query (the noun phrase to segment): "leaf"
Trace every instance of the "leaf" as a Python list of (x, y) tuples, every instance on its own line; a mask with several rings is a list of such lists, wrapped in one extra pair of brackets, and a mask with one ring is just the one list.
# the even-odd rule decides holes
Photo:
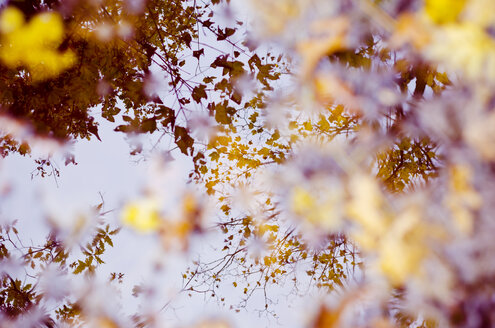
[(321, 115), (320, 114), (320, 119), (318, 123), (319, 128), (323, 131), (328, 131), (330, 127), (330, 125), (325, 116)]
[(201, 55), (204, 55), (204, 48), (201, 48), (201, 49), (193, 51), (193, 57), (197, 58), (199, 60)]
[(175, 141), (177, 145), (183, 154), (188, 155), (188, 153), (192, 154), (193, 152), (193, 148), (194, 140), (189, 134), (186, 128), (178, 126), (177, 125), (174, 132), (175, 140)]
[(204, 21), (200, 21), (203, 26), (207, 28), (211, 27), (213, 24), (213, 22), (212, 21), (208, 19), (209, 20)]
[(76, 268), (73, 272), (74, 274), (78, 274), (80, 273), (87, 267), (85, 263), (79, 260), (78, 263), (77, 267)]
[(228, 124), (232, 123), (232, 120), (229, 114), (231, 112), (230, 108), (226, 107), (227, 103), (225, 102), (221, 104), (217, 104), (214, 109), (215, 109), (215, 119), (218, 123), (223, 124)]
[(220, 157), (220, 154), (217, 152), (213, 152), (210, 154), (209, 155), (212, 161), (218, 161)]
[(168, 127), (168, 126), (173, 129), (175, 126), (175, 121), (176, 119), (174, 110), (172, 108), (165, 106), (161, 105), (163, 106), (160, 106), (156, 113), (161, 117), (163, 118), (162, 122), (163, 126)]
[(110, 245), (112, 247), (113, 247), (113, 243), (111, 239), (108, 235), (105, 235), (104, 239), (106, 243)]
[(151, 133), (155, 131), (157, 128), (156, 119), (154, 118), (148, 118), (141, 123), (141, 131), (147, 133), (147, 132)]
[(221, 41), (226, 39), (234, 34), (236, 30), (232, 28), (228, 28), (228, 27), (223, 31), (219, 29), (218, 32), (217, 41)]
[(206, 89), (206, 85), (202, 84), (200, 85), (195, 87), (192, 92), (192, 98), (198, 103), (200, 103), (202, 98), (203, 98), (207, 99), (207, 95), (205, 89)]
[(450, 23), (454, 22), (464, 9), (467, 0), (425, 0), (425, 11), (428, 17), (435, 23), (440, 24)]
[(187, 33), (189, 32), (184, 32), (181, 38), (181, 39), (187, 46), (188, 47), (190, 48), (190, 46), (192, 39), (191, 34)]
[(123, 223), (143, 233), (155, 231), (159, 227), (160, 223), (158, 208), (158, 203), (153, 199), (147, 199), (145, 198), (137, 201), (131, 202), (125, 206), (122, 212), (121, 216)]

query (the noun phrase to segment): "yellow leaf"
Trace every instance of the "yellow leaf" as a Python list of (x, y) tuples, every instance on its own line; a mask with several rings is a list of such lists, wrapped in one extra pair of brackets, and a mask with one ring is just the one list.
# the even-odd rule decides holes
[(73, 65), (76, 59), (74, 53), (69, 50), (62, 53), (58, 51), (58, 47), (62, 42), (64, 31), (63, 21), (60, 15), (52, 12), (47, 12), (36, 15), (28, 23), (24, 24), (24, 18), (21, 11), (13, 7), (8, 7), (2, 13), (0, 17), (0, 26), (2, 34), (0, 52), (0, 58), (9, 68), (25, 67), (31, 74), (33, 81), (40, 81), (45, 79), (52, 78), (56, 76)]
[(438, 24), (450, 23), (455, 22), (460, 14), (463, 10), (465, 6), (466, 0), (426, 0), (424, 9), (427, 16), (434, 22)]
[(314, 199), (311, 194), (304, 189), (300, 187), (296, 187), (293, 191), (292, 196), (292, 210), (297, 214), (302, 214), (306, 212), (306, 210), (313, 207), (315, 203)]
[(328, 131), (330, 129), (330, 125), (326, 118), (322, 115), (320, 115), (320, 121), (318, 122), (319, 126), (319, 128), (323, 131)]
[(122, 213), (122, 219), (123, 223), (127, 225), (140, 232), (148, 232), (156, 230), (159, 227), (160, 221), (158, 210), (158, 204), (156, 201), (149, 199), (143, 199), (138, 201), (132, 202), (125, 207)]
[(312, 131), (313, 128), (311, 122), (307, 121), (309, 122), (304, 122), (303, 125), (305, 130), (310, 131)]

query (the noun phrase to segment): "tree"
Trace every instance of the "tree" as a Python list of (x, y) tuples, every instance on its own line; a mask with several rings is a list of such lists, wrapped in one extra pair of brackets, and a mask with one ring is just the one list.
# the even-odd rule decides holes
[[(493, 102), (491, 87), (494, 82), (495, 44), (491, 31), (495, 18), (485, 7), (492, 6), (489, 0), (453, 1), (337, 1), (333, 2), (275, 1), (269, 3), (253, 0), (256, 23), (266, 38), (279, 40), (278, 50), (261, 55), (249, 38), (242, 44), (232, 41), (239, 28), (217, 26), (209, 4), (200, 6), (195, 2), (147, 2), (145, 7), (125, 17), (137, 29), (134, 37), (113, 39), (110, 47), (80, 32), (85, 28), (101, 38), (109, 36), (111, 22), (118, 23), (124, 11), (118, 1), (87, 9), (83, 4), (62, 8), (70, 37), (56, 45), (56, 51), (71, 51), (80, 62), (61, 72), (40, 75), (27, 59), (7, 69), (13, 79), (25, 81), (16, 94), (51, 95), (51, 87), (32, 89), (59, 79), (68, 104), (75, 101), (67, 88), (87, 69), (94, 74), (75, 88), (91, 85), (90, 92), (108, 82), (112, 87), (110, 93), (76, 104), (85, 118), (53, 116), (50, 110), (32, 111), (34, 104), (59, 104), (65, 97), (50, 102), (47, 97), (22, 107), (14, 95), (6, 101), (7, 114), (30, 121), (36, 134), (63, 138), (99, 136), (88, 108), (102, 102), (103, 117), (111, 121), (120, 116), (124, 122), (115, 129), (129, 133), (158, 131), (168, 133), (182, 153), (191, 157), (195, 165), (190, 177), (204, 186), (219, 211), (217, 228), (226, 235), (217, 259), (210, 262), (196, 261), (184, 275), (183, 291), (204, 293), (225, 301), (221, 285), (228, 280), (245, 295), (241, 307), (259, 290), (266, 300), (261, 308), (271, 311), (269, 287), (293, 280), (295, 290), (305, 282), (332, 292), (339, 289), (341, 302), (333, 308), (322, 306), (314, 322), (314, 327), (341, 326), (490, 326), (493, 322), (493, 270), (490, 264), (493, 163), (491, 123)], [(187, 249), (189, 238), (206, 231), (202, 199), (192, 192), (184, 193), (177, 221), (161, 216), (159, 199), (152, 190), (124, 208), (125, 224), (160, 236), (166, 249), (178, 244), (180, 250)], [(190, 61), (201, 61), (208, 49), (199, 38), (205, 30), (218, 42), (230, 44), (232, 51), (213, 56), (209, 67), (218, 72), (184, 78), (183, 70)], [(141, 92), (154, 63), (168, 74), (170, 90), (176, 106), (164, 106), (165, 99)], [(193, 114), (206, 110), (215, 129), (205, 142), (194, 139)], [(57, 7), (57, 3), (33, 3), (22, 10), (27, 17), (36, 16), (42, 6)], [(4, 150), (25, 153), (28, 145), (16, 144), (6, 135)], [(115, 109), (119, 98), (131, 115)], [(22, 286), (6, 282), (5, 288), (18, 291)], [(145, 326), (147, 318), (137, 315), (135, 320)], [(365, 315), (355, 315), (356, 308), (365, 309)]]
[[(67, 239), (62, 239), (59, 232), (55, 229), (47, 236), (45, 245), (29, 245), (22, 241), (26, 239), (17, 229), (15, 223), (1, 227), (0, 246), (0, 260), (2, 264), (0, 291), (0, 318), (5, 325), (14, 325), (55, 327), (58, 322), (64, 322), (74, 325), (82, 321), (81, 300), (73, 299), (71, 292), (65, 284), (68, 275), (82, 275), (93, 276), (98, 265), (105, 263), (102, 258), (106, 246), (113, 247), (112, 236), (117, 233), (118, 229), (110, 229), (109, 225), (104, 223), (103, 217), (106, 213), (102, 212), (103, 202), (94, 208), (94, 214), (98, 223), (94, 226), (89, 226), (90, 230), (88, 240), (79, 240), (86, 243), (78, 248), (67, 245)], [(115, 281), (119, 282), (123, 279), (124, 273), (112, 273), (109, 278), (109, 282)], [(53, 317), (47, 309), (54, 300), (57, 304)], [(23, 278), (10, 274), (20, 269), (25, 272)], [(81, 231), (72, 231), (77, 235)]]
[[(226, 234), (223, 259), (190, 268), (188, 279), (198, 279), (198, 290), (207, 282), (210, 292), (218, 293), (218, 281), (232, 274), (246, 277), (242, 287), (247, 298), (259, 289), (266, 292), (267, 285), (279, 283), (289, 276), (296, 280), (293, 267), (306, 262), (307, 274), (321, 286), (333, 289), (346, 285), (353, 267), (360, 264), (367, 275), (343, 297), (341, 305), (333, 309), (322, 309), (315, 326), (363, 325), (432, 326), (489, 326), (494, 320), (489, 310), (493, 272), (485, 266), (486, 260), (471, 253), (484, 254), (491, 244), (481, 242), (490, 222), (491, 195), (485, 188), (491, 179), (492, 156), (487, 141), (490, 134), (486, 122), (491, 121), (492, 96), (488, 86), (493, 83), (494, 39), (486, 28), (493, 25), (494, 17), (481, 14), (485, 1), (465, 1), (451, 2), (431, 0), (424, 4), (413, 1), (341, 1), (327, 8), (324, 3), (312, 4), (284, 1), (268, 5), (254, 1), (263, 31), (272, 32), (289, 49), (296, 49), (296, 82), (290, 92), (275, 99), (268, 107), (227, 132), (223, 143), (210, 145), (211, 171), (205, 175), (206, 186), (217, 195), (225, 216), (218, 224)], [(267, 252), (253, 259), (248, 244), (261, 239)], [(357, 302), (375, 314), (353, 320), (351, 314)], [(362, 305), (362, 294), (379, 301), (373, 304)], [(234, 197), (242, 186), (246, 189), (240, 200)], [(324, 246), (312, 247), (316, 236)], [(293, 29), (282, 26), (302, 28), (295, 38)], [(385, 283), (383, 289), (375, 290), (375, 284)], [(267, 171), (273, 180), (267, 184)], [(250, 135), (259, 135), (255, 143)], [(248, 196), (253, 203), (246, 206)]]
[[(3, 113), (27, 125), (37, 136), (47, 136), (63, 141), (73, 138), (90, 138), (91, 134), (98, 138), (98, 126), (91, 108), (101, 104), (101, 116), (111, 122), (120, 121), (115, 130), (129, 133), (151, 133), (158, 131), (172, 137), (180, 151), (193, 157), (198, 171), (204, 163), (201, 151), (194, 148), (194, 140), (187, 125), (193, 112), (208, 110), (220, 125), (228, 123), (236, 112), (232, 104), (243, 105), (250, 103), (235, 86), (235, 81), (246, 72), (243, 62), (235, 59), (252, 56), (246, 47), (233, 41), (238, 25), (224, 28), (212, 21), (213, 7), (221, 1), (203, 4), (179, 1), (106, 1), (100, 4), (75, 3), (70, 5), (60, 1), (22, 1), (5, 10), (3, 20), (6, 25), (13, 16), (19, 22), (4, 30), (3, 41), (10, 48), (4, 48), (2, 70), (2, 90), (9, 90), (2, 95)], [(278, 76), (274, 66), (257, 60), (249, 68), (265, 88), (269, 88), (268, 81)], [(2, 139), (3, 156), (14, 150), (24, 155), (29, 152), (29, 142), (14, 140), (10, 134)], [(162, 101), (154, 88), (153, 67), (157, 68), (159, 76), (165, 76), (172, 100)], [(55, 33), (54, 40), (48, 40), (32, 50), (31, 40), (47, 38), (47, 33)], [(57, 10), (61, 14), (52, 13), (49, 21), (44, 22), (35, 15), (48, 10)], [(212, 37), (224, 45), (229, 50), (220, 50), (207, 44)], [(222, 71), (222, 81), (215, 75), (202, 74), (202, 70)], [(56, 66), (64, 56), (71, 57), (63, 67)], [(53, 55), (44, 62), (36, 59), (47, 53)], [(185, 68), (195, 69), (196, 73), (187, 73)], [(217, 103), (211, 99), (218, 97), (223, 101)], [(259, 105), (253, 102), (249, 106)]]
[[(5, 133), (1, 138), (2, 157), (15, 153), (27, 156), (41, 139), (63, 143), (73, 139), (99, 137), (95, 107), (101, 110), (102, 118), (115, 123), (115, 130), (129, 134), (158, 133), (174, 142), (178, 150), (192, 159), (195, 167), (192, 177), (204, 172), (206, 162), (200, 144), (191, 133), (195, 120), (210, 116), (220, 129), (238, 115), (236, 108), (256, 108), (263, 105), (264, 93), (271, 88), (269, 81), (278, 79), (280, 69), (260, 55), (245, 39), (238, 40), (238, 30), (242, 23), (233, 21), (231, 27), (216, 23), (215, 7), (222, 2), (217, 0), (204, 3), (173, 1), (106, 1), (102, 2), (14, 1), (1, 10), (0, 72), (2, 84), (1, 111)], [(19, 236), (15, 226), (5, 226), (2, 230), (2, 261), (9, 262), (19, 257), (19, 264), (33, 271), (18, 279), (7, 272), (2, 272), (2, 319), (18, 323), (29, 314), (43, 312), (42, 302), (51, 297), (38, 288), (37, 276), (55, 265), (58, 274), (68, 275), (94, 271), (95, 265), (104, 263), (101, 257), (106, 245), (113, 245), (111, 236), (117, 232), (107, 225), (98, 228), (87, 245), (82, 241), (81, 256), (59, 236), (56, 230), (48, 236), (44, 245), (24, 246), (19, 238), (13, 241), (12, 234)], [(71, 303), (59, 303), (54, 313), (43, 313), (43, 323), (50, 326), (58, 322), (78, 323), (91, 321), (77, 298), (71, 297)], [(45, 158), (34, 159), (40, 176), (59, 174), (49, 155)], [(261, 90), (245, 96), (238, 86), (246, 75), (255, 76)], [(131, 226), (142, 208), (130, 204), (128, 222)], [(166, 81), (169, 90), (154, 90), (157, 77)], [(73, 154), (67, 154), (66, 165), (76, 162)], [(115, 274), (111, 280), (122, 279), (121, 274)], [(142, 150), (136, 147), (131, 153), (136, 154)]]

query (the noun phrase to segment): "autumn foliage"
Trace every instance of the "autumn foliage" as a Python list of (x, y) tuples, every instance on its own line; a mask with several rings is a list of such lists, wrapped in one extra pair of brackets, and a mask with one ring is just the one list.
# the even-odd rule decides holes
[[(269, 315), (284, 316), (273, 310), (283, 290), (302, 297), (305, 290), (317, 290), (321, 297), (311, 304), (312, 312), (296, 326), (329, 327), (489, 327), (495, 325), (493, 240), (494, 172), (495, 1), (487, 0), (375, 0), (327, 1), (285, 0), (233, 2), (216, 0), (203, 2), (170, 0), (110, 1), (12, 1), (0, 11), (0, 129), (0, 150), (3, 157), (19, 154), (32, 157), (41, 175), (60, 174), (51, 164), (57, 153), (66, 157), (66, 166), (76, 164), (77, 154), (64, 153), (64, 145), (82, 138), (105, 143), (98, 133), (103, 119), (113, 124), (114, 132), (152, 140), (154, 147), (130, 143), (130, 154), (147, 159), (151, 178), (144, 182), (139, 198), (129, 199), (113, 213), (119, 218), (119, 227), (108, 223), (103, 201), (66, 225), (54, 219), (47, 221), (51, 231), (44, 244), (25, 246), (14, 222), (4, 223), (0, 231), (0, 319), (5, 325), (134, 326), (182, 326), (162, 318), (172, 300), (157, 300), (166, 304), (117, 318), (110, 306), (92, 306), (100, 291), (119, 289), (126, 273), (112, 273), (106, 284), (97, 279), (108, 247), (120, 248), (115, 239), (121, 228), (153, 243), (163, 259), (179, 254), (189, 259), (178, 294), (207, 296), (234, 312), (252, 308)], [(160, 287), (150, 282), (133, 286), (132, 296), (147, 298)], [(174, 180), (180, 170), (173, 157), (186, 158), (191, 165), (187, 182)], [(236, 327), (235, 322), (197, 318), (198, 327)], [(42, 286), (48, 278), (67, 282), (54, 294)], [(53, 145), (40, 156), (34, 150), (43, 142)], [(211, 250), (195, 249), (197, 240), (210, 243)], [(90, 286), (85, 289), (73, 282), (84, 278)], [(166, 270), (160, 265), (149, 263), (160, 274)], [(230, 300), (233, 288), (240, 300)]]

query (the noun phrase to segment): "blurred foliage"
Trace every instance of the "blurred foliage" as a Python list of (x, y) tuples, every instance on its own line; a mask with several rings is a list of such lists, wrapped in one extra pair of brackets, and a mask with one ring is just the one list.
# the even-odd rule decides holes
[[(112, 237), (118, 233), (118, 229), (112, 229), (103, 221), (102, 203), (94, 208), (98, 222), (90, 233), (86, 244), (81, 244), (77, 247), (69, 247), (64, 240), (59, 239), (57, 230), (55, 226), (43, 245), (26, 244), (27, 237), (15, 227), (18, 222), (0, 227), (0, 260), (2, 264), (0, 286), (0, 307), (1, 319), (4, 325), (14, 324), (15, 320), (37, 312), (40, 318), (35, 315), (33, 320), (17, 321), (17, 325), (55, 327), (57, 322), (65, 322), (74, 325), (81, 321), (81, 313), (79, 301), (73, 298), (66, 285), (61, 286), (57, 293), (57, 284), (66, 284), (65, 275), (69, 274), (91, 276), (95, 274), (97, 267), (104, 263), (102, 257), (107, 246), (113, 247)], [(117, 280), (121, 282), (125, 274), (120, 273), (112, 273), (110, 281)], [(46, 309), (46, 305), (53, 299), (56, 303), (56, 308), (49, 313)], [(20, 270), (23, 275), (17, 275)]]
[[(195, 166), (189, 176), (208, 197), (189, 191), (182, 193), (174, 211), (162, 211), (159, 192), (150, 187), (140, 200), (129, 202), (121, 214), (125, 226), (159, 237), (163, 250), (188, 251), (193, 237), (209, 230), (206, 199), (214, 200), (215, 229), (224, 233), (214, 260), (196, 260), (183, 275), (182, 292), (209, 295), (228, 305), (233, 303), (222, 294), (226, 283), (241, 291), (242, 301), (230, 307), (238, 312), (257, 294), (264, 298), (261, 311), (272, 313), (272, 287), (292, 285), (291, 293), (302, 294), (312, 285), (340, 298), (336, 306), (315, 306), (314, 327), (382, 327), (493, 326), (493, 268), (489, 254), (495, 247), (492, 239), (493, 171), (493, 86), (495, 82), (495, 10), (491, 0), (362, 1), (301, 1), (297, 0), (249, 1), (255, 21), (249, 26), (230, 17), (223, 24), (216, 10), (221, 1), (105, 1), (12, 1), (0, 20), (2, 43), (0, 71), (1, 114), (27, 130), (29, 135), (63, 141), (94, 136), (100, 140), (95, 108), (122, 133), (166, 135), (174, 144), (171, 148), (189, 157)], [(52, 262), (76, 274), (93, 272), (116, 230), (101, 227), (78, 259), (70, 262), (68, 250), (49, 238), (46, 245), (21, 255), (34, 270), (41, 263)], [(6, 315), (13, 318), (27, 312), (43, 295), (30, 285), (5, 275), (2, 284)], [(73, 324), (90, 320), (112, 327), (118, 325), (108, 316), (84, 317), (84, 303), (74, 300), (57, 308), (58, 319)], [(2, 155), (30, 153), (31, 139), (16, 130), (1, 137)], [(5, 229), (3, 257), (18, 248)], [(152, 325), (144, 314), (133, 316), (137, 326)], [(263, 46), (258, 48), (252, 37), (243, 32), (256, 30)], [(42, 176), (51, 161), (44, 159), (36, 161)], [(51, 39), (37, 30), (33, 26), (56, 31)], [(38, 41), (31, 57), (25, 54), (34, 37)], [(154, 80), (158, 75), (166, 82), (166, 90)], [(144, 294), (145, 287), (135, 286), (134, 294)], [(110, 279), (119, 281), (124, 276), (114, 273)], [(53, 59), (70, 55), (66, 62)]]

